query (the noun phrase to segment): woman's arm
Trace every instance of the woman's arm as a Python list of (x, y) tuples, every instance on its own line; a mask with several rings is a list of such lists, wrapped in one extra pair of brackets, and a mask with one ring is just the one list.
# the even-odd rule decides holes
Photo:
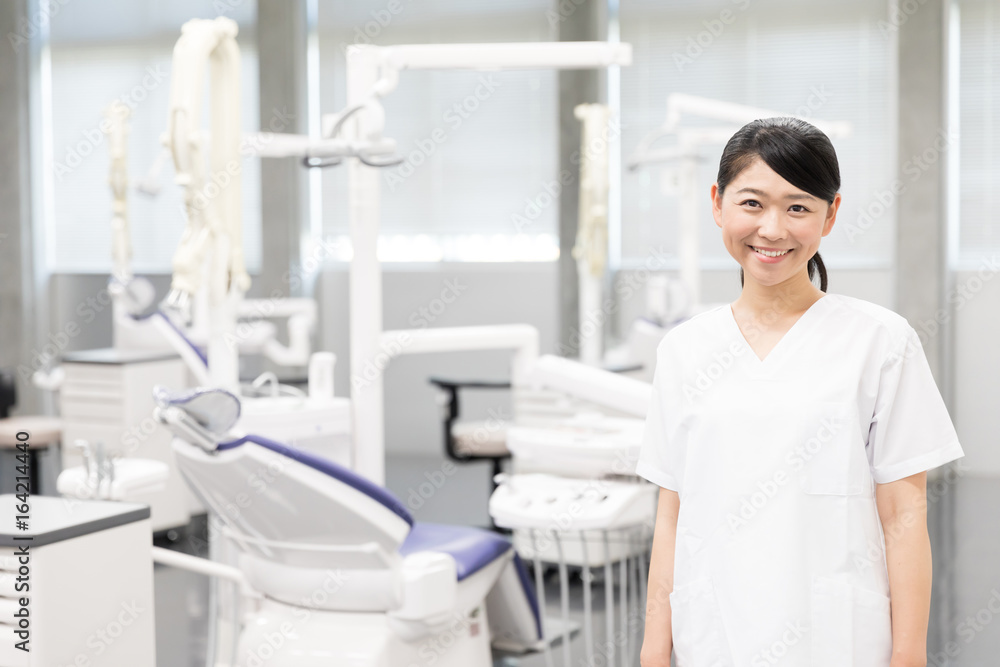
[(927, 524), (926, 475), (922, 472), (891, 483), (876, 485), (876, 501), (886, 543), (886, 555), (891, 602), (893, 649), (891, 667), (926, 667), (926, 645), (930, 608), (932, 573), (932, 559)]
[(680, 504), (678, 493), (668, 489), (660, 488), (648, 579), (645, 630), (640, 656), (641, 667), (670, 667), (672, 646), (670, 596), (673, 589), (673, 576), (677, 520)]

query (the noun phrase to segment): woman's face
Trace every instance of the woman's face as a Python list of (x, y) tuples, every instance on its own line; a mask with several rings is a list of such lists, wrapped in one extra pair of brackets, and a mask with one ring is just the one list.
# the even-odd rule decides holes
[(721, 196), (716, 185), (712, 186), (713, 213), (716, 223), (721, 229), (726, 249), (743, 268), (745, 282), (751, 280), (763, 286), (778, 285), (807, 271), (808, 260), (818, 251), (821, 238), (831, 232), (840, 202), (839, 192), (831, 204), (796, 188), (758, 158), (730, 182)]

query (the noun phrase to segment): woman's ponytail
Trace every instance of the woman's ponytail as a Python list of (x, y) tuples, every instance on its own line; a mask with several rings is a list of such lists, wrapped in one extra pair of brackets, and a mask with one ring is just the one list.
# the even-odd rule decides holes
[(820, 290), (826, 293), (828, 284), (826, 268), (824, 263), (821, 258), (820, 254), (818, 252), (809, 260), (808, 267), (809, 277), (811, 281), (815, 279), (815, 276), (818, 272), (820, 279)]

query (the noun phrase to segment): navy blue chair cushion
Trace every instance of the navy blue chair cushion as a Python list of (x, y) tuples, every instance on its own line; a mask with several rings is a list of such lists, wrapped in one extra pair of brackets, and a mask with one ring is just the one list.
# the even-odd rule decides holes
[(510, 542), (498, 534), (478, 528), (427, 523), (416, 523), (398, 551), (404, 556), (421, 551), (430, 551), (450, 554), (457, 564), (457, 577), (460, 581), (478, 571), (512, 548)]

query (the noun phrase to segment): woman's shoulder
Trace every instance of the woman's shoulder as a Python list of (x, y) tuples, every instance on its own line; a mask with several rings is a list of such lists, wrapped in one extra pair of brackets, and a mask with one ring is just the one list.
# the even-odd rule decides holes
[(851, 322), (857, 326), (865, 326), (882, 330), (893, 336), (905, 337), (909, 336), (913, 329), (907, 320), (901, 315), (886, 307), (855, 297), (839, 294), (827, 294), (826, 298), (830, 298), (832, 306), (840, 311), (839, 316), (849, 318)]
[(698, 312), (671, 327), (660, 342), (658, 347), (662, 351), (669, 348), (678, 348), (690, 351), (692, 343), (704, 342), (720, 334), (724, 329), (723, 317), (727, 315), (728, 303), (708, 305)]
[(827, 295), (834, 298), (830, 305), (836, 310), (833, 321), (838, 335), (845, 336), (857, 346), (866, 346), (886, 363), (909, 357), (911, 352), (923, 346), (919, 334), (903, 316), (886, 307), (861, 299), (844, 295)]

